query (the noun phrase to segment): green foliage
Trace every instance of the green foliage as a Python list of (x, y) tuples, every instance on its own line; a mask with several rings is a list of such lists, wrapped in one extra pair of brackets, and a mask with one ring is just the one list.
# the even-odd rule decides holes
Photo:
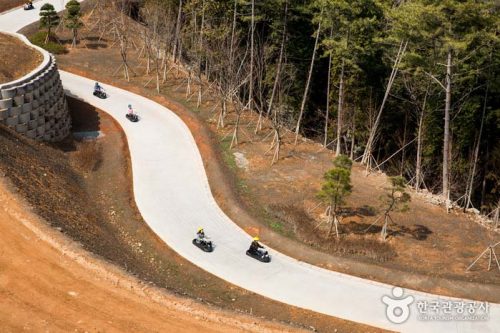
[(59, 17), (56, 11), (55, 10), (54, 6), (49, 3), (46, 3), (41, 7), (40, 12), (40, 27), (42, 28), (46, 28), (50, 32), (51, 28), (56, 27), (59, 23)]
[(334, 159), (333, 163), (336, 168), (340, 168), (348, 170), (351, 170), (352, 166), (352, 161), (345, 155), (339, 155)]
[(72, 30), (73, 34), (72, 46), (75, 46), (77, 42), (78, 29), (84, 25), (81, 21), (80, 3), (75, 0), (70, 0), (66, 5), (65, 24), (67, 28)]
[(53, 54), (63, 54), (67, 52), (67, 50), (64, 45), (59, 44), (55, 36), (51, 34), (51, 37), (47, 39), (48, 32), (44, 31), (39, 31), (29, 38), (31, 43), (40, 47), (44, 49)]
[(391, 188), (386, 189), (389, 191), (386, 195), (381, 197), (381, 200), (386, 207), (385, 215), (391, 212), (404, 212), (410, 209), (408, 204), (411, 200), (411, 196), (406, 192), (406, 182), (404, 178), (400, 176), (390, 177)]
[[(402, 175), (408, 180), (415, 179), (417, 136), (421, 117), (421, 172), (424, 187), (436, 193), (441, 187), (443, 152), (443, 107), (445, 96), (442, 85), (446, 78), (446, 63), (448, 52), (452, 57), (450, 128), (451, 136), (451, 182), (452, 200), (464, 195), (478, 135), (484, 105), (485, 109), (484, 129), (479, 142), (479, 153), (472, 198), (475, 207), (496, 205), (500, 197), (499, 172), (500, 130), (496, 125), (500, 118), (496, 114), (500, 108), (500, 37), (498, 33), (500, 25), (499, 7), (494, 0), (475, 1), (445, 0), (382, 1), (376, 0), (267, 0), (255, 2), (255, 38), (254, 81), (256, 109), (266, 111), (277, 73), (277, 65), (283, 33), (285, 4), (287, 9), (284, 55), (278, 87), (282, 94), (274, 97), (275, 105), (280, 104), (282, 126), (295, 124), (306, 81), (318, 23), (321, 23), (319, 55), (315, 63), (309, 95), (303, 118), (303, 130), (314, 139), (323, 134), (326, 99), (330, 101), (330, 125), (334, 125), (337, 112), (340, 74), (344, 67), (344, 98), (342, 122), (343, 151), (350, 150), (350, 143), (354, 142), (354, 159), (362, 152), (377, 112), (380, 107), (395, 58), (402, 40), (408, 44), (382, 115), (375, 150), (377, 163), (389, 159), (383, 166), (388, 175)], [(183, 0), (181, 39), (185, 60), (203, 67), (205, 77), (210, 78), (225, 96), (240, 100), (244, 106), (248, 97), (248, 85), (251, 0)], [(160, 13), (159, 17), (144, 17), (144, 22), (152, 27), (165, 24), (158, 39), (169, 49), (177, 16), (179, 0), (146, 0), (146, 6), (153, 4), (162, 10), (148, 13)], [(330, 96), (326, 96), (328, 61), (331, 54), (332, 69)], [(233, 11), (236, 5), (237, 14), (233, 42)], [(335, 126), (329, 126), (329, 139), (336, 131)], [(204, 46), (200, 50), (198, 42), (201, 34)], [(202, 16), (204, 20), (204, 32), (200, 32)]]
[(334, 215), (341, 204), (343, 204), (346, 197), (351, 193), (352, 187), (350, 181), (352, 161), (351, 163), (347, 157), (340, 155), (334, 162), (335, 167), (328, 171), (324, 175), (324, 182), (321, 189), (318, 194), (318, 197), (330, 205)]
[(80, 3), (76, 0), (72, 0), (67, 3), (65, 7), (67, 11), (65, 17), (65, 23), (67, 28), (70, 29), (79, 29), (83, 24), (81, 21)]

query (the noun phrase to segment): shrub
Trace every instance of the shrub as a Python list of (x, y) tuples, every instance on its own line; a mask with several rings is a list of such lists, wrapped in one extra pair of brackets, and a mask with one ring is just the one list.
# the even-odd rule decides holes
[(65, 46), (60, 44), (57, 42), (57, 38), (53, 35), (51, 35), (47, 43), (45, 43), (45, 42), (47, 38), (47, 32), (45, 31), (39, 31), (33, 35), (29, 38), (32, 44), (36, 45), (46, 50), (51, 53), (56, 54), (62, 54), (67, 53), (67, 50)]

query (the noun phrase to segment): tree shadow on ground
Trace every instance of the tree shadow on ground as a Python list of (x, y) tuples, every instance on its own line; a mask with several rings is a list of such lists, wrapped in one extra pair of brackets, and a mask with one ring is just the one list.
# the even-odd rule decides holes
[(348, 217), (351, 216), (366, 216), (371, 217), (376, 216), (377, 212), (376, 208), (373, 207), (368, 205), (364, 205), (360, 207), (347, 207), (343, 208), (341, 212), (342, 216)]
[[(422, 225), (416, 224), (411, 227), (408, 227), (390, 223), (387, 234), (394, 237), (407, 235), (414, 238), (414, 239), (422, 241), (427, 239), (427, 237), (433, 232), (427, 227)], [(341, 224), (341, 229), (342, 233), (349, 234), (363, 235), (364, 234), (376, 234), (381, 232), (383, 223), (380, 220), (376, 225), (371, 225), (371, 223), (361, 223), (353, 221), (348, 221), (350, 222)]]
[(411, 227), (409, 227), (398, 225), (392, 225), (390, 229), (389, 227), (388, 235), (393, 236), (404, 235), (408, 235), (414, 238), (414, 239), (422, 241), (427, 239), (430, 234), (432, 234), (432, 232), (428, 227), (418, 224), (416, 224)]

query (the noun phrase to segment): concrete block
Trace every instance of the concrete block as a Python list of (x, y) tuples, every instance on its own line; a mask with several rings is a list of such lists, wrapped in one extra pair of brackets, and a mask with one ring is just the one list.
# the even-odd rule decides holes
[(36, 118), (35, 120), (29, 120), (28, 123), (28, 128), (29, 130), (34, 129), (36, 129), (38, 125)]
[(39, 100), (35, 99), (32, 101), (32, 108), (35, 109), (39, 107)]
[(32, 103), (30, 102), (26, 103), (25, 102), (22, 106), (22, 113), (27, 113), (31, 112), (32, 108)]
[(35, 139), (36, 137), (36, 129), (31, 129), (26, 132), (26, 136), (31, 139)]
[(0, 100), (0, 109), (9, 108), (13, 106), (13, 99), (2, 99), (4, 100)]
[(14, 106), (10, 108), (9, 109), (9, 117), (15, 116), (19, 116), (17, 115), (21, 114), (22, 108), (21, 106)]
[(19, 124), (15, 126), (15, 130), (19, 133), (24, 134), (28, 130), (27, 125), (28, 124)]
[(9, 114), (9, 109), (0, 109), (0, 120), (4, 120), (8, 118)]
[(25, 86), (26, 87), (24, 84), (17, 87), (17, 95), (24, 95), (26, 92)]
[(6, 124), (7, 126), (12, 127), (16, 126), (19, 122), (19, 121), (17, 116), (11, 116), (13, 117), (8, 117), (6, 120)]
[(30, 120), (30, 113), (23, 113), (18, 116), (19, 120), (19, 123), (22, 124), (27, 124)]
[(5, 89), (2, 89), (1, 92), (2, 98), (5, 99), (13, 98), (15, 97), (17, 93), (17, 89), (15, 88), (9, 88)]
[(39, 115), (39, 109), (37, 108), (33, 108), (35, 109), (32, 109), (30, 113), (31, 113), (31, 119), (35, 120), (38, 119)]
[(20, 105), (24, 104), (24, 95), (18, 95), (13, 98), (14, 102), (14, 103), (16, 106), (20, 106)]
[(45, 132), (45, 126), (41, 126), (37, 127), (36, 132), (37, 130), (37, 135), (43, 135)]
[(37, 120), (39, 126), (43, 126), (45, 129), (45, 118), (43, 117), (39, 117)]
[(25, 96), (24, 94), (25, 100), (25, 102), (31, 102), (35, 99), (34, 98), (32, 90), (31, 92), (26, 92)]

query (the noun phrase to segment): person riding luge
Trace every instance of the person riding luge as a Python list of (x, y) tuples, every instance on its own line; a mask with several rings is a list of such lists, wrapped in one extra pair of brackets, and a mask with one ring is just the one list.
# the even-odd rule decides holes
[(205, 240), (205, 236), (204, 229), (200, 227), (201, 228), (198, 228), (196, 235), (198, 240), (201, 242)]
[(262, 262), (269, 263), (271, 259), (267, 251), (259, 242), (259, 237), (255, 236), (252, 241), (250, 245), (250, 247), (246, 252), (247, 255)]
[(102, 87), (100, 86), (98, 82), (95, 82), (94, 88), (94, 92), (98, 92), (98, 93), (102, 91)]
[(264, 247), (259, 243), (259, 239), (260, 240), (258, 236), (254, 237), (249, 249), (251, 252), (256, 253), (256, 254), (260, 252), (260, 249), (264, 249)]
[(199, 227), (197, 230), (196, 235), (192, 242), (194, 245), (206, 252), (212, 252), (213, 250), (213, 245), (211, 241), (207, 239), (208, 237), (206, 236), (203, 228)]
[(103, 88), (99, 83), (100, 82), (95, 82), (94, 87), (93, 95), (102, 99), (106, 99), (107, 97), (107, 95)]
[(33, 1), (27, 1), (24, 5), (24, 10), (29, 10), (34, 8)]
[(135, 122), (139, 121), (139, 117), (134, 111), (131, 104), (128, 104), (128, 110), (126, 116), (126, 118), (133, 122)]

